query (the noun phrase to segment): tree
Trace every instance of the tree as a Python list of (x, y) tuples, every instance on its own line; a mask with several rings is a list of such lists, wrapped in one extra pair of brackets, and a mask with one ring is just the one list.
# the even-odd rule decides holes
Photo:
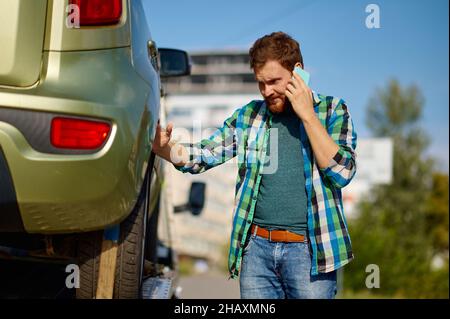
[(426, 210), (426, 232), (430, 234), (433, 246), (433, 255), (446, 255), (448, 260), (449, 242), (449, 179), (448, 175), (440, 173), (433, 174), (432, 191), (428, 200)]
[[(403, 89), (396, 80), (391, 80), (386, 89), (379, 90), (369, 102), (367, 113), (367, 125), (375, 137), (391, 137), (394, 143), (393, 180), (391, 184), (374, 187), (365, 199), (359, 204), (359, 216), (349, 224), (356, 259), (347, 267), (344, 283), (346, 287), (355, 290), (365, 290), (366, 266), (370, 264), (376, 264), (380, 267), (381, 289), (372, 289), (373, 293), (385, 296), (412, 297), (427, 297), (431, 293), (420, 289), (428, 285), (431, 275), (431, 264), (433, 253), (434, 231), (430, 231), (430, 226), (434, 230), (435, 224), (426, 222), (435, 215), (429, 214), (430, 196), (432, 190), (434, 161), (423, 156), (429, 141), (428, 136), (418, 125), (423, 110), (423, 98), (418, 88), (413, 86)], [(442, 231), (438, 231), (440, 239)]]
[(433, 176), (432, 190), (427, 202), (426, 215), (426, 231), (431, 238), (433, 259), (432, 270), (424, 288), (428, 296), (435, 298), (449, 298), (449, 178), (447, 174), (438, 173), (434, 173)]

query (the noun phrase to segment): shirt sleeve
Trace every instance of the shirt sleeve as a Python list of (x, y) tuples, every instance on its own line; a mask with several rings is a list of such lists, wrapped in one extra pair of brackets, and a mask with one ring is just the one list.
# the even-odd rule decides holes
[(321, 169), (322, 174), (336, 187), (341, 188), (347, 185), (352, 179), (356, 172), (356, 154), (355, 152), (357, 139), (357, 135), (355, 131), (351, 117), (346, 104), (343, 100), (340, 100), (338, 104), (335, 108), (330, 118), (327, 130), (329, 135), (339, 147), (339, 148), (327, 167)]
[(224, 163), (237, 155), (237, 147), (236, 124), (240, 109), (237, 109), (229, 118), (225, 120), (222, 127), (215, 130), (211, 136), (196, 143), (179, 143), (185, 146), (189, 154), (189, 161), (183, 166), (178, 166), (174, 164), (174, 167), (181, 172), (194, 174), (203, 173), (209, 169)]

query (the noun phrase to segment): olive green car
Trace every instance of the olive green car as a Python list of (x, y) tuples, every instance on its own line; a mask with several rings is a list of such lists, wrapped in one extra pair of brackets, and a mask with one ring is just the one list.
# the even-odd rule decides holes
[(114, 296), (119, 298), (138, 297), (139, 287), (142, 280), (144, 256), (149, 250), (144, 239), (152, 213), (156, 211), (162, 173), (152, 174), (152, 170), (160, 170), (162, 163), (151, 154), (151, 144), (161, 112), (160, 100), (162, 91), (160, 75), (185, 75), (189, 73), (188, 57), (184, 52), (175, 50), (158, 50), (152, 39), (143, 8), (145, 0), (1, 0), (0, 6), (0, 163), (0, 246), (23, 249), (39, 257), (76, 259), (82, 273), (78, 297), (87, 298), (94, 297), (102, 235), (102, 230), (120, 223), (119, 252)]

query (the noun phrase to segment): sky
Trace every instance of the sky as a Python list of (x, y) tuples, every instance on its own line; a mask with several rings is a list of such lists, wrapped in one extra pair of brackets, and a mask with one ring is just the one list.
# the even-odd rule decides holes
[[(359, 137), (370, 137), (371, 133), (366, 126), (366, 111), (369, 100), (378, 89), (385, 88), (390, 79), (397, 79), (403, 87), (415, 85), (420, 89), (425, 101), (421, 125), (432, 141), (427, 153), (437, 159), (441, 170), (449, 172), (449, 4), (449, 0), (386, 0), (378, 1), (346, 0), (279, 0), (275, 1), (259, 0), (235, 0), (219, 1), (197, 0), (185, 1), (181, 0), (159, 1), (145, 0), (146, 12), (152, 35), (158, 47), (178, 48), (191, 52), (195, 51), (232, 49), (247, 50), (257, 38), (275, 31), (284, 31), (299, 41), (306, 69), (311, 74), (310, 87), (317, 92), (342, 98), (346, 101)], [(368, 4), (375, 4), (379, 7), (380, 28), (367, 29), (366, 20), (371, 13), (365, 11)]]

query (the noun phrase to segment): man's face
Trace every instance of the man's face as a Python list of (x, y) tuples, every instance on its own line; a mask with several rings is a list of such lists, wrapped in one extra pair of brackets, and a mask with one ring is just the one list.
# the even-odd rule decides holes
[(283, 67), (278, 61), (273, 60), (269, 60), (261, 67), (254, 70), (256, 80), (257, 80), (261, 94), (265, 100), (267, 105), (271, 112), (276, 113), (282, 112), (286, 107), (286, 100), (285, 91), (289, 81), (292, 76), (292, 72)]

